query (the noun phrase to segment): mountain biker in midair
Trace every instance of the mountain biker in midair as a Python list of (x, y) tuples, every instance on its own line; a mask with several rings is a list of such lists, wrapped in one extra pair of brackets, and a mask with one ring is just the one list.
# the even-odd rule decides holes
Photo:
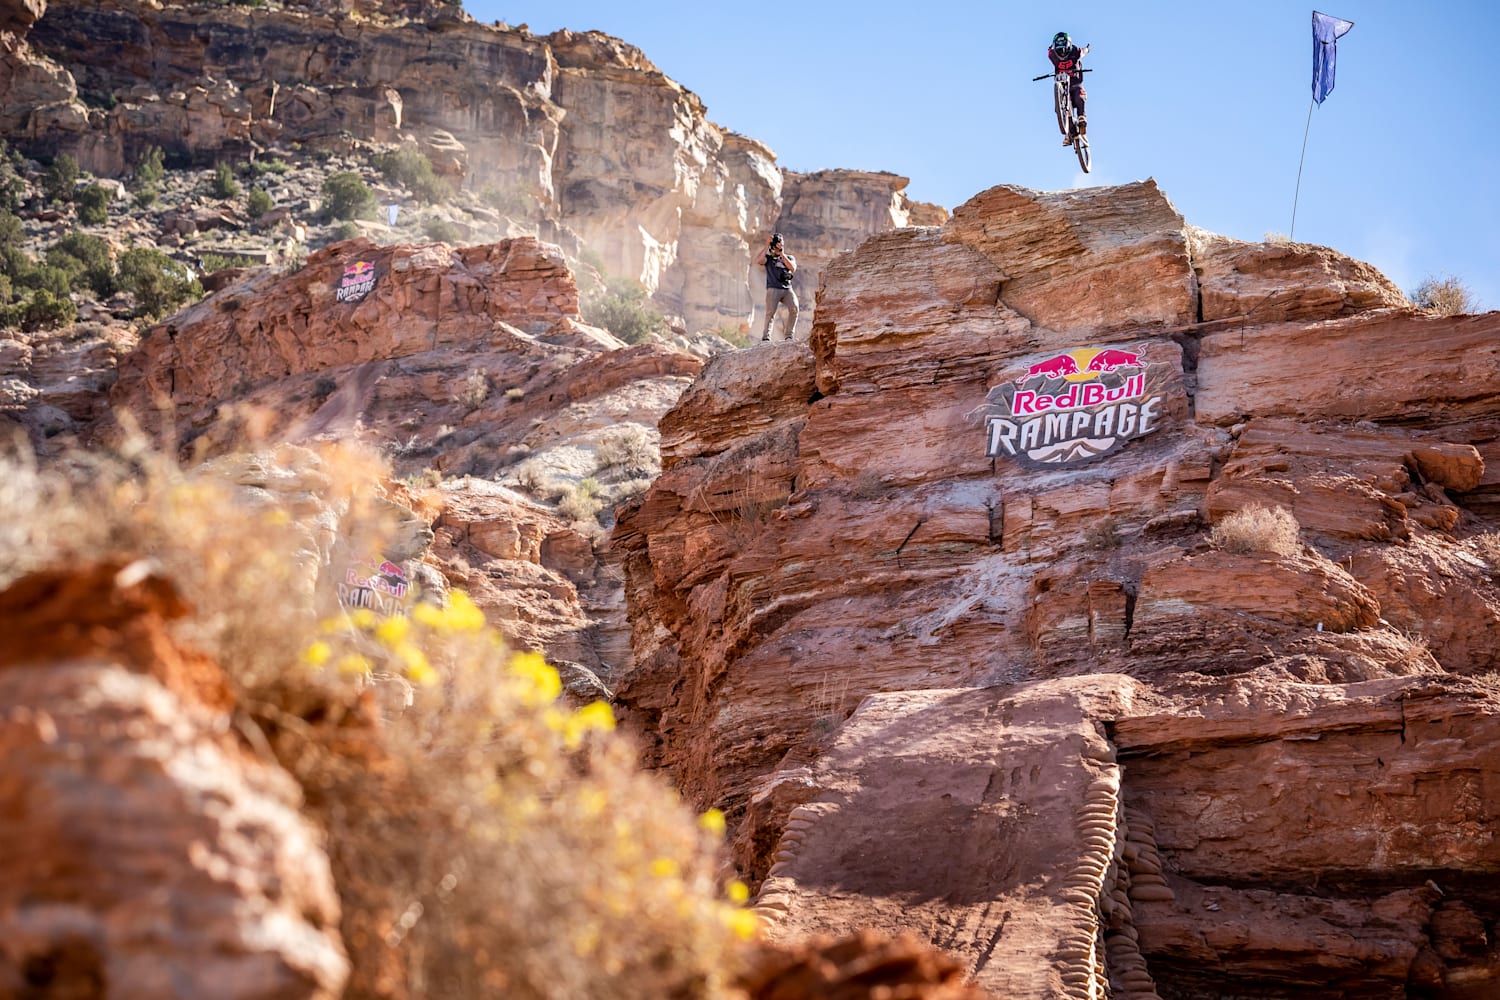
[[(1090, 45), (1079, 50), (1066, 32), (1057, 32), (1047, 53), (1055, 72), (1069, 72), (1070, 88), (1070, 99), (1077, 112), (1077, 126), (1079, 134), (1086, 134), (1085, 104), (1086, 92), (1082, 84), (1081, 59), (1089, 52)], [(1072, 145), (1075, 136), (1069, 135), (1062, 140), (1065, 146)]]

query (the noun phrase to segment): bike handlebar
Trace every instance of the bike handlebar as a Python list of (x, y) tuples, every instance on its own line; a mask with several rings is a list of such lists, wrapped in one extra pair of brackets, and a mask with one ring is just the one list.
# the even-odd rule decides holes
[[(1033, 82), (1050, 79), (1052, 79), (1059, 73), (1069, 73), (1074, 72), (1071, 70), (1060, 70), (1051, 74), (1046, 74), (1032, 78)], [(1079, 69), (1075, 72), (1083, 73), (1092, 72), (1092, 69)]]

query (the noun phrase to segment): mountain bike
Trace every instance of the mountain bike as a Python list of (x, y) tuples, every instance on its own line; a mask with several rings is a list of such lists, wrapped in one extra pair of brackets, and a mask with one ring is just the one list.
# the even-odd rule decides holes
[[(1091, 153), (1086, 135), (1079, 133), (1077, 126), (1077, 113), (1071, 102), (1070, 91), (1071, 87), (1071, 70), (1061, 70), (1053, 74), (1046, 74), (1033, 78), (1033, 82), (1049, 79), (1054, 80), (1054, 99), (1056, 116), (1061, 133), (1066, 137), (1072, 136), (1072, 145), (1081, 167), (1086, 174), (1091, 169)], [(1079, 69), (1080, 73), (1092, 72), (1092, 69)]]

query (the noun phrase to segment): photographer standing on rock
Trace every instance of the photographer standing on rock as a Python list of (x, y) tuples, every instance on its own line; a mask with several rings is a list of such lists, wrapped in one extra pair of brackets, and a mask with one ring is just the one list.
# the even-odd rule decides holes
[(782, 302), (786, 302), (788, 313), (785, 322), (786, 340), (793, 340), (799, 309), (797, 296), (791, 286), (796, 267), (795, 258), (784, 250), (782, 234), (775, 233), (771, 237), (766, 247), (757, 258), (756, 263), (766, 268), (766, 280), (765, 323), (761, 341), (770, 342), (773, 322), (778, 307)]

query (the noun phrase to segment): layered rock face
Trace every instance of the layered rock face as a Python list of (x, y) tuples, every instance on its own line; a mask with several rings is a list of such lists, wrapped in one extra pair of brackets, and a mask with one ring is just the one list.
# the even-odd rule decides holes
[[(1047, 195), (1004, 186), (977, 195), (940, 228), (896, 230), (827, 266), (810, 341), (717, 358), (661, 423), (664, 474), (615, 531), (626, 557), (637, 663), (620, 688), (653, 752), (698, 802), (722, 805), (739, 823), (735, 854), (775, 935), (868, 925), (913, 928), (966, 960), (979, 985), (1005, 996), (1130, 997), (1481, 996), (1496, 990), (1497, 857), (1482, 831), (1495, 823), (1488, 746), (1500, 709), (1492, 681), (1500, 642), (1494, 509), (1500, 315), (1442, 318), (1415, 313), (1377, 271), (1318, 247), (1243, 244), (1193, 230), (1151, 183)], [(1242, 512), (1259, 505), (1291, 511), (1301, 535), (1277, 541)]]
[(216, 665), (175, 646), (164, 626), (186, 609), (169, 582), (129, 567), (102, 565), (28, 576), (0, 595), (0, 618), (8, 639), (0, 660), (0, 740), (9, 776), (0, 786), (0, 874), (0, 993), (9, 996), (165, 998), (272, 996), (327, 1000), (341, 995), (350, 970), (339, 933), (339, 902), (321, 832), (302, 814), (302, 792), (290, 775), (242, 746), (229, 724), (230, 684)]
[(149, 145), (198, 162), (242, 158), (279, 143), (346, 150), (353, 140), (418, 142), (438, 170), (493, 198), (545, 236), (594, 253), (607, 275), (644, 284), (658, 306), (693, 330), (749, 325), (763, 282), (750, 261), (779, 225), (801, 233), (811, 267), (802, 278), (809, 307), (820, 263), (882, 229), (943, 215), (937, 206), (909, 205), (895, 176), (835, 171), (803, 177), (785, 174), (766, 145), (711, 124), (698, 97), (660, 72), (638, 49), (601, 33), (561, 31), (543, 39), (522, 29), (478, 24), (455, 7), (439, 3), (307, 2), (276, 9), (114, 0), (108, 3), (53, 0), (33, 26), (42, 0), (34, 0), (0, 41), (12, 47), (14, 83), (0, 98), (0, 120), (8, 137), (37, 152), (71, 151), (94, 172), (119, 175)]
[[(171, 433), (184, 448), (208, 456), (248, 441), (359, 437), (391, 455), (397, 472), (418, 485), (412, 503), (430, 523), (431, 562), (451, 584), (467, 590), (518, 647), (546, 650), (552, 658), (601, 675), (628, 659), (618, 577), (585, 531), (522, 493), (513, 478), (523, 457), (574, 482), (593, 474), (609, 441), (630, 432), (654, 452), (656, 422), (703, 367), (700, 358), (658, 345), (629, 347), (579, 320), (576, 286), (557, 248), (526, 238), (481, 247), (385, 246), (354, 240), (314, 254), (303, 268), (292, 273), (253, 272), (147, 332), (122, 362), (108, 402), (153, 433)], [(504, 470), (511, 476), (509, 488), (491, 478)]]

